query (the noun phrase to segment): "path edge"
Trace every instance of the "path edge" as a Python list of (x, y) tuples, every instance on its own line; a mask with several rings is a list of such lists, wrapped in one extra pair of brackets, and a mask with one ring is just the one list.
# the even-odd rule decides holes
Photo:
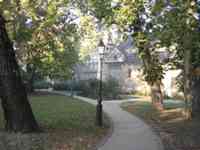
[[(108, 117), (109, 121), (110, 128), (108, 132), (105, 136), (106, 137), (102, 137), (102, 138), (97, 144), (92, 147), (92, 150), (97, 150), (105, 144), (111, 137), (114, 131), (114, 124), (112, 119), (109, 115), (109, 114), (104, 111), (103, 110), (104, 114)], [(95, 105), (95, 101), (95, 100), (90, 98), (79, 96), (74, 95), (73, 97), (72, 95), (73, 98), (83, 101), (92, 105)], [(61, 95), (65, 96), (69, 96), (68, 94), (63, 91), (49, 91), (47, 92)], [(92, 103), (90, 102), (94, 102), (94, 103)]]
[[(109, 121), (109, 123), (110, 127), (108, 133), (104, 136), (106, 137), (104, 137), (91, 149), (93, 150), (97, 150), (104, 145), (105, 145), (105, 144), (111, 137), (114, 131), (114, 124), (113, 120), (109, 115), (107, 112), (103, 111), (106, 116), (108, 117)], [(90, 98), (79, 96), (74, 96), (74, 98), (78, 99), (85, 102), (90, 103), (87, 101), (85, 101), (85, 99), (90, 100), (95, 102), (95, 100)], [(91, 103), (89, 104), (96, 105), (92, 103)]]
[(155, 135), (155, 138), (159, 147), (160, 150), (165, 150), (165, 148), (163, 144), (163, 142), (161, 138), (159, 133), (156, 133), (158, 132), (154, 130), (157, 130), (153, 128), (155, 127), (153, 127), (147, 123), (144, 119), (141, 118), (136, 115), (129, 112), (124, 109), (123, 110), (122, 104), (123, 104), (122, 102), (119, 106), (122, 110), (123, 111), (128, 113), (136, 118), (145, 124), (148, 129), (149, 129), (151, 133)]

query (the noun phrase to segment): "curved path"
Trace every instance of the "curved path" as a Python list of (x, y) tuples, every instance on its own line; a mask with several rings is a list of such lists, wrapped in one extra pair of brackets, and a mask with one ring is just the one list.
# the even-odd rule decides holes
[[(159, 137), (155, 134), (152, 131), (150, 127), (146, 125), (143, 121), (125, 111), (124, 111), (120, 108), (120, 104), (125, 101), (104, 101), (103, 104), (103, 108), (106, 113), (110, 116), (113, 122), (114, 126), (114, 131), (111, 137), (107, 140), (105, 144), (98, 149), (99, 150), (163, 150), (163, 147)], [(77, 98), (90, 103), (95, 104), (97, 103), (93, 100), (77, 96)]]
[[(164, 149), (161, 142), (160, 138), (153, 132), (152, 132), (151, 128), (138, 118), (131, 114), (125, 111), (124, 111), (120, 108), (120, 104), (126, 101), (104, 101), (103, 104), (103, 108), (105, 112), (109, 115), (113, 122), (114, 130), (110, 138), (103, 145), (98, 148), (98, 150), (162, 150)], [(74, 96), (79, 99), (95, 105), (96, 105), (96, 101), (90, 99), (77, 96)]]

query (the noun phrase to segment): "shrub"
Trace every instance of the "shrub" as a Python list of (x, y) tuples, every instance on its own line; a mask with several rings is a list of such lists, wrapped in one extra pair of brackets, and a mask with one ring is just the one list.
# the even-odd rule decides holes
[(116, 99), (120, 98), (121, 89), (119, 84), (118, 81), (112, 78), (111, 77), (108, 81), (103, 84), (103, 97), (106, 99)]
[(66, 81), (59, 81), (61, 82), (57, 82), (53, 84), (53, 89), (56, 90), (60, 91), (69, 90), (71, 89), (70, 84)]
[(38, 81), (34, 83), (34, 86), (33, 84), (34, 89), (47, 89), (52, 87), (52, 84), (47, 81), (43, 80), (42, 81)]
[[(91, 80), (82, 81), (78, 82), (80, 83), (76, 85), (75, 89), (79, 91), (81, 91), (80, 94), (82, 96), (88, 97), (92, 98), (97, 99), (99, 95), (99, 80), (95, 79), (89, 79)], [(120, 96), (121, 90), (119, 85), (116, 79), (110, 79), (105, 82), (102, 82), (102, 93), (103, 99), (115, 99), (120, 98)]]
[(63, 91), (68, 91), (75, 90), (75, 91), (79, 90), (77, 86), (77, 83), (75, 81), (67, 80), (65, 81), (58, 81), (54, 83), (53, 88), (54, 90)]

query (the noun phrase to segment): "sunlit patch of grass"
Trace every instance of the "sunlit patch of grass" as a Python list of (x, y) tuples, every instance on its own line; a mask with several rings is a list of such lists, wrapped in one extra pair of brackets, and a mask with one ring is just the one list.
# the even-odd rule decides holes
[(159, 111), (157, 110), (152, 106), (150, 101), (144, 100), (145, 101), (141, 100), (142, 101), (131, 102), (122, 104), (122, 108), (135, 115), (141, 118), (153, 127), (157, 132), (160, 136), (164, 144), (165, 148), (165, 150), (199, 150), (200, 148), (200, 142), (199, 144), (200, 138), (200, 128), (199, 130), (200, 123), (200, 119), (186, 120), (185, 119), (183, 115), (182, 112), (184, 105), (184, 103), (180, 101), (173, 102), (169, 101), (165, 101), (164, 106), (165, 104), (165, 110), (163, 111)]

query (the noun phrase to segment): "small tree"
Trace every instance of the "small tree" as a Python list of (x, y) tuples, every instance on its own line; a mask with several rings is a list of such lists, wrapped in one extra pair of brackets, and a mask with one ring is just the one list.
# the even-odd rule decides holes
[(146, 82), (147, 82), (151, 89), (151, 94), (152, 104), (157, 108), (162, 110), (163, 108), (163, 99), (164, 97), (162, 91), (162, 80), (164, 76), (164, 71), (160, 58), (159, 54), (157, 54), (156, 49), (156, 45), (157, 43), (152, 44), (153, 42), (148, 39), (144, 32), (137, 32), (135, 35), (136, 43), (138, 50), (139, 55), (141, 58), (143, 62), (143, 74)]

